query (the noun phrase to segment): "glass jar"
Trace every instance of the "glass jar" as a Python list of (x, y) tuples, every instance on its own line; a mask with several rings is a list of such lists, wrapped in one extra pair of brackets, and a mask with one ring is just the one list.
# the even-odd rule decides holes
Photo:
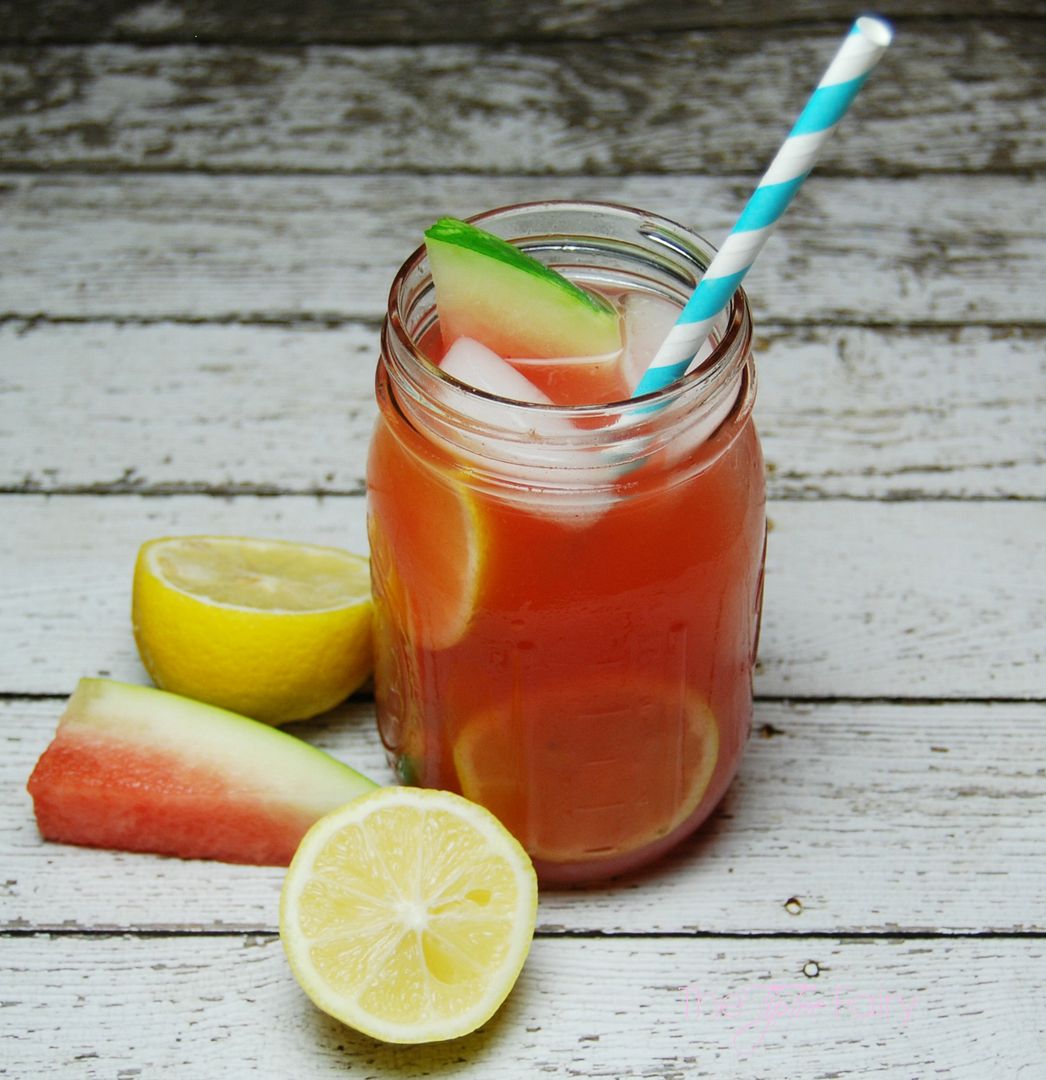
[[(391, 288), (376, 381), (379, 412), (368, 463), (368, 516), (375, 611), (375, 692), (380, 735), (402, 782), (457, 791), (491, 809), (528, 849), (543, 883), (579, 881), (619, 874), (654, 859), (692, 832), (710, 814), (735, 774), (750, 727), (766, 531), (763, 462), (752, 418), (755, 384), (748, 302), (740, 290), (716, 325), (710, 352), (698, 369), (662, 391), (638, 399), (574, 407), (524, 404), (474, 390), (441, 371), (433, 361), (441, 352), (433, 286), (423, 247), (406, 260)], [(605, 204), (548, 202), (502, 208), (470, 220), (620, 305), (629, 294), (684, 304), (714, 252), (703, 239), (678, 224), (636, 209)]]

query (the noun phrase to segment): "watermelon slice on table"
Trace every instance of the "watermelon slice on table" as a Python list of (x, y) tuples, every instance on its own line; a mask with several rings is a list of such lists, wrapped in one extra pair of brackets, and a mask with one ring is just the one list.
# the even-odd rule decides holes
[(234, 713), (159, 690), (102, 679), (82, 679), (66, 706), (55, 736), (38, 761), (28, 783), (40, 832), (45, 839), (81, 845), (261, 865), (288, 865), (304, 833), (321, 816), (378, 786), (322, 751), (282, 731)]

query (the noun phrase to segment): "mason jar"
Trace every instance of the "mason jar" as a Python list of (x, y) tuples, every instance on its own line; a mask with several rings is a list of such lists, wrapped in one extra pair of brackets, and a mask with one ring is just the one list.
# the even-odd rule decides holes
[[(443, 348), (426, 252), (420, 247), (404, 262), (391, 287), (376, 377), (378, 416), (368, 463), (368, 517), (375, 616), (375, 697), (380, 736), (402, 783), (453, 790), (489, 808), (523, 843), (545, 883), (583, 881), (625, 872), (656, 858), (694, 831), (714, 811), (736, 770), (750, 729), (766, 535), (763, 461), (752, 415), (756, 389), (749, 304), (740, 289), (720, 318), (696, 369), (667, 388), (641, 398), (572, 406), (527, 404), (471, 388), (437, 367)], [(696, 232), (642, 210), (608, 204), (546, 202), (500, 208), (470, 219), (624, 310), (668, 303), (681, 308), (715, 252)], [(626, 324), (626, 349), (644, 331)]]

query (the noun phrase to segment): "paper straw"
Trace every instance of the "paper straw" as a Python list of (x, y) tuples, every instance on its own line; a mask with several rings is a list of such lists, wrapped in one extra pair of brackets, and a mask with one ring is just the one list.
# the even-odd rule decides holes
[(633, 397), (659, 390), (683, 375), (707, 338), (714, 323), (735, 292), (793, 197), (815, 164), (829, 136), (848, 109), (862, 85), (890, 43), (893, 32), (888, 22), (873, 16), (859, 16), (741, 214), (739, 220), (708, 267), (677, 321), (634, 390)]

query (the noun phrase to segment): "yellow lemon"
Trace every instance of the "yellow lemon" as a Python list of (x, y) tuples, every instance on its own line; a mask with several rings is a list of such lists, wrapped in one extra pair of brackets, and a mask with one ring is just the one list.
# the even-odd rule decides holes
[(467, 1035), (493, 1015), (513, 987), (530, 948), (536, 919), (538, 883), (530, 860), (519, 844), (490, 812), (450, 792), (412, 788), (384, 788), (354, 800), (318, 821), (306, 834), (288, 870), (281, 895), (280, 934), (292, 971), (307, 995), (325, 1012), (369, 1036), (393, 1043), (421, 1043)]
[(159, 538), (141, 546), (134, 573), (132, 616), (135, 637), (144, 666), (160, 688), (275, 724), (306, 718), (332, 708), (360, 686), (370, 674), (372, 664), (370, 587), (368, 559), (338, 549), (279, 541), (213, 536)]

